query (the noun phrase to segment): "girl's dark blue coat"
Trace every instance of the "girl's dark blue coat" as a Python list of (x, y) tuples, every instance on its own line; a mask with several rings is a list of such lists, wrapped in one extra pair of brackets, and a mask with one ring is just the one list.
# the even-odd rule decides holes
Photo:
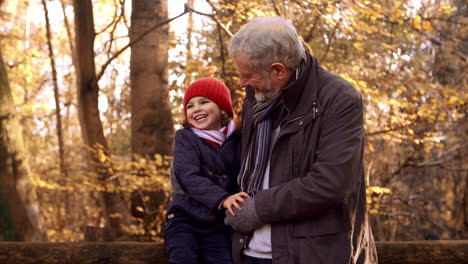
[(182, 211), (195, 220), (203, 222), (222, 222), (224, 215), (224, 210), (220, 210), (219, 205), (226, 198), (237, 191), (237, 175), (239, 171), (240, 161), (240, 149), (239, 145), (240, 137), (240, 132), (237, 130), (224, 142), (220, 149), (218, 149), (198, 136), (190, 129), (188, 125), (184, 125), (184, 127), (176, 132), (175, 137), (174, 156), (173, 165), (171, 173), (171, 180), (174, 190), (174, 196), (169, 211)]

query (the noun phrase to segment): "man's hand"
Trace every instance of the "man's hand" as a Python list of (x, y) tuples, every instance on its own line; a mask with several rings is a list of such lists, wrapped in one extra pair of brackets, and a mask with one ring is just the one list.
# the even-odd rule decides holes
[(249, 233), (262, 225), (262, 223), (259, 218), (256, 212), (255, 205), (255, 200), (252, 198), (245, 199), (245, 204), (241, 206), (239, 210), (233, 216), (228, 210), (224, 210), (226, 215), (224, 222), (226, 225), (230, 225), (233, 229), (242, 233)]
[(246, 203), (244, 198), (242, 197), (250, 198), (250, 197), (247, 193), (243, 192), (239, 192), (239, 193), (234, 194), (225, 199), (222, 204), (223, 208), (227, 209), (232, 216), (235, 216), (235, 212), (233, 211), (232, 206), (234, 206), (239, 211), (242, 209), (238, 203), (240, 203), (243, 205), (247, 204)]

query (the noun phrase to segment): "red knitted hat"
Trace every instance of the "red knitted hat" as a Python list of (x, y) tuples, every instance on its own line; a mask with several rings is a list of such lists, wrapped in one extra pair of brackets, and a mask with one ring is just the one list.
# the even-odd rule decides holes
[(233, 110), (231, 96), (230, 92), (226, 85), (222, 82), (214, 78), (209, 77), (198, 80), (189, 85), (185, 92), (183, 103), (185, 117), (186, 115), (186, 107), (187, 103), (192, 97), (201, 96), (209, 99), (214, 102), (231, 117), (233, 117)]

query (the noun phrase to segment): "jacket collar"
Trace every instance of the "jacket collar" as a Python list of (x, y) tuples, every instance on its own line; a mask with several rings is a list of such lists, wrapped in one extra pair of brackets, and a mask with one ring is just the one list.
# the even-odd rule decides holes
[(316, 100), (317, 94), (317, 82), (319, 66), (317, 59), (308, 53), (306, 53), (306, 58), (303, 60), (288, 84), (281, 92), (281, 98), (291, 118), (293, 119), (306, 114), (307, 112), (311, 111), (311, 106), (313, 101)]

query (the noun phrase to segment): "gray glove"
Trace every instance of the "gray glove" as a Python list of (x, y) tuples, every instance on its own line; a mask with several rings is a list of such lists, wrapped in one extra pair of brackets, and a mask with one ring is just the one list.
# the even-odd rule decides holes
[(262, 225), (262, 223), (259, 218), (256, 212), (255, 205), (255, 200), (252, 198), (246, 198), (246, 205), (241, 205), (241, 210), (237, 212), (236, 208), (233, 208), (236, 214), (235, 216), (232, 216), (226, 208), (225, 212), (226, 216), (223, 222), (227, 225), (230, 225), (233, 229), (242, 233), (249, 233)]

